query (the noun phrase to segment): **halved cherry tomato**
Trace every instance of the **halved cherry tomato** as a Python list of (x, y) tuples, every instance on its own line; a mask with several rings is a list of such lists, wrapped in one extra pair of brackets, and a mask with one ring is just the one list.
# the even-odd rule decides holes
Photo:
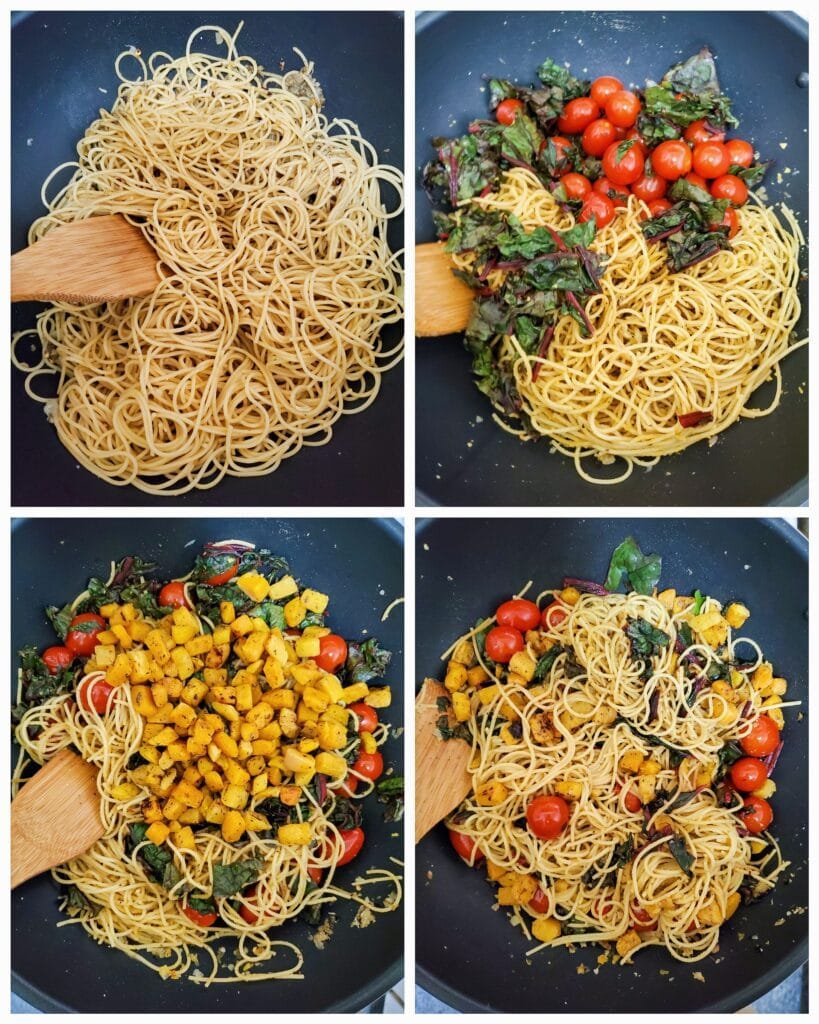
[[(218, 915), (214, 912), (203, 912), (199, 911), (183, 902), (182, 909), (183, 913), (195, 924), (200, 927), (211, 927), (216, 921)], [(245, 908), (243, 906), (242, 911), (242, 916), (245, 917), (243, 912)], [(255, 918), (250, 923), (255, 923)]]
[(634, 125), (641, 108), (641, 102), (635, 93), (625, 89), (621, 89), (609, 95), (605, 105), (605, 116), (615, 127), (629, 128)]
[(365, 838), (365, 834), (361, 828), (355, 828), (347, 830), (340, 830), (340, 834), (343, 844), (343, 852), (341, 857), (337, 862), (337, 866), (342, 866), (347, 864), (353, 860), (360, 852), (363, 846)]
[(644, 158), (640, 147), (634, 142), (625, 141), (615, 142), (605, 152), (602, 160), (603, 170), (606, 177), (616, 185), (629, 185), (642, 176), (644, 168)]
[(773, 814), (771, 806), (765, 799), (751, 795), (744, 798), (744, 810), (739, 813), (740, 820), (746, 829), (753, 834), (757, 834), (766, 830), (771, 824), (773, 820)]
[(639, 932), (656, 930), (658, 926), (657, 921), (643, 908), (632, 903), (630, 907), (630, 913), (634, 930)]
[(560, 179), (560, 184), (567, 200), (586, 200), (592, 189), (591, 182), (584, 175), (573, 172), (563, 175)]
[(74, 617), (69, 624), (64, 646), (76, 657), (86, 657), (92, 654), (96, 645), (97, 634), (106, 628), (106, 622), (100, 615), (93, 613), (83, 613)]
[(508, 98), (501, 101), (494, 112), (498, 123), (509, 126), (513, 124), (518, 113), (524, 109), (524, 105), (523, 101), (513, 98)]
[(496, 612), (496, 619), (499, 626), (510, 626), (521, 632), (536, 628), (540, 621), (540, 610), (534, 602), (518, 598), (501, 603)]
[(711, 231), (716, 230), (721, 227), (727, 227), (729, 239), (734, 237), (739, 228), (739, 223), (738, 216), (735, 209), (729, 206), (725, 211), (722, 218), (719, 222), (711, 222), (708, 226)]
[(331, 673), (346, 662), (348, 650), (346, 642), (340, 635), (330, 634), (320, 638), (320, 653), (315, 659), (317, 666), (326, 672)]
[(748, 189), (744, 181), (735, 175), (724, 174), (712, 182), (710, 191), (713, 197), (719, 199), (727, 199), (735, 206), (742, 206), (748, 199)]
[(617, 78), (610, 76), (600, 76), (592, 82), (590, 93), (593, 100), (600, 108), (604, 107), (608, 99), (615, 93), (624, 89), (623, 83)]
[(655, 172), (665, 179), (672, 181), (684, 176), (691, 171), (692, 161), (691, 150), (687, 144), (678, 140), (668, 140), (659, 144), (651, 155), (652, 166)]
[(493, 661), (501, 663), (508, 663), (512, 656), (524, 648), (524, 638), (519, 630), (510, 626), (496, 626), (487, 633), (485, 647), (486, 653)]
[(68, 648), (63, 646), (54, 646), (46, 649), (43, 653), (41, 657), (51, 675), (57, 675), (61, 671), (69, 667), (74, 660), (74, 656)]
[(632, 193), (639, 199), (647, 203), (663, 198), (667, 190), (668, 184), (666, 180), (658, 175), (643, 173), (638, 179), (634, 181), (631, 187)]
[(705, 179), (701, 175), (694, 172), (691, 172), (685, 176), (685, 180), (691, 184), (707, 192), (710, 190)]
[(238, 559), (234, 559), (234, 564), (229, 566), (221, 572), (210, 577), (205, 580), (205, 584), (212, 586), (219, 586), (228, 582), (237, 574), (238, 568)]
[(693, 149), (692, 158), (693, 171), (706, 179), (715, 179), (728, 172), (730, 165), (730, 158), (727, 149), (721, 142), (711, 141), (697, 144)]
[(610, 224), (615, 215), (615, 209), (610, 199), (598, 192), (593, 191), (584, 204), (578, 217), (579, 222), (586, 222), (594, 218), (597, 230), (601, 230)]
[(581, 145), (586, 154), (595, 157), (601, 157), (606, 150), (617, 138), (616, 129), (612, 123), (605, 119), (597, 119), (589, 124), (583, 132), (581, 139)]
[(549, 914), (551, 910), (551, 899), (548, 893), (544, 891), (538, 886), (534, 896), (529, 902), (528, 906), (535, 914)]
[(378, 725), (378, 716), (376, 710), (362, 702), (351, 705), (348, 709), (354, 713), (358, 719), (358, 730), (359, 734), (365, 732), (372, 733)]
[(383, 773), (384, 769), (384, 763), (382, 754), (378, 751), (372, 753), (360, 752), (352, 766), (352, 770), (362, 776), (372, 781), (376, 781)]
[(630, 193), (628, 186), (618, 185), (613, 182), (606, 176), (601, 176), (595, 182), (592, 190), (608, 198), (615, 208), (625, 207)]
[(767, 778), (768, 772), (765, 764), (759, 758), (745, 757), (737, 760), (730, 768), (730, 777), (734, 788), (742, 792), (751, 792), (761, 787)]
[(559, 796), (540, 796), (534, 798), (528, 805), (526, 809), (526, 818), (529, 829), (537, 837), (543, 839), (552, 839), (557, 837), (563, 830), (569, 818), (569, 808), (567, 802)]
[(721, 130), (712, 131), (706, 125), (706, 121), (702, 119), (693, 122), (685, 128), (683, 138), (692, 146), (711, 141), (722, 142), (725, 137), (725, 132)]
[(172, 581), (163, 586), (159, 593), (158, 604), (164, 607), (172, 607), (177, 608), (188, 607), (185, 591), (185, 584), (181, 581)]
[(779, 731), (773, 720), (767, 714), (761, 714), (756, 718), (749, 733), (740, 740), (740, 745), (744, 753), (752, 757), (763, 757), (773, 752), (779, 744)]
[(81, 682), (77, 690), (77, 700), (81, 707), (89, 711), (93, 708), (100, 716), (107, 712), (109, 704), (109, 698), (114, 688), (103, 678), (97, 679), (87, 679)]
[(476, 846), (475, 841), (469, 836), (449, 828), (448, 833), (450, 842), (457, 854), (467, 863), (473, 863), (472, 858), (474, 849), (474, 864), (476, 865), (483, 860), (485, 855)]
[(600, 111), (597, 103), (590, 97), (580, 97), (570, 101), (565, 105), (557, 123), (558, 130), (572, 136), (583, 132), (588, 125), (599, 117)]
[(553, 602), (545, 607), (542, 612), (541, 619), (541, 627), (545, 630), (557, 629), (568, 616), (567, 610), (557, 602)]
[(730, 164), (745, 167), (750, 167), (753, 162), (754, 156), (754, 149), (752, 145), (745, 140), (737, 139), (731, 139), (724, 143), (729, 156)]

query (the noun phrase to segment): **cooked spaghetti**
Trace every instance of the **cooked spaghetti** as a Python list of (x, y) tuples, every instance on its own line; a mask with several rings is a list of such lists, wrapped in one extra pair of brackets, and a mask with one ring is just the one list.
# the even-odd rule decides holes
[[(15, 719), (21, 752), (13, 783), (19, 787), (31, 769), (69, 745), (97, 767), (103, 837), (86, 853), (52, 871), (63, 890), (62, 908), (97, 941), (126, 953), (167, 978), (184, 977), (203, 984), (302, 978), (302, 952), (291, 940), (276, 937), (277, 928), (299, 916), (317, 925), (338, 900), (352, 900), (376, 915), (398, 908), (402, 885), (394, 866), (368, 869), (358, 877), (344, 868), (363, 848), (362, 800), (376, 790), (393, 821), (400, 815), (403, 781), (385, 772), (380, 748), (391, 732), (376, 710), (390, 704), (390, 688), (372, 682), (386, 671), (390, 656), (373, 640), (347, 643), (324, 624), (328, 596), (297, 584), (283, 559), (238, 541), (207, 545), (188, 577), (161, 586), (144, 576), (152, 567), (128, 557), (62, 609), (50, 608), (50, 617), (65, 646), (24, 650)], [(225, 938), (235, 939), (235, 949), (223, 957)]]
[[(214, 485), (227, 476), (257, 476), (269, 473), (304, 447), (326, 444), (340, 415), (365, 410), (378, 395), (381, 375), (401, 358), (402, 341), (386, 349), (381, 331), (402, 318), (400, 254), (389, 251), (387, 221), (402, 211), (401, 171), (384, 164), (353, 122), (323, 115), (323, 95), (307, 60), (300, 69), (276, 75), (237, 51), (236, 36), (212, 25), (191, 34), (183, 58), (157, 52), (145, 59), (133, 48), (119, 55), (115, 67), (122, 83), (111, 112), (103, 110), (78, 144), (78, 160), (57, 168), (42, 187), (47, 214), (31, 226), (31, 243), (59, 225), (102, 214), (122, 214), (139, 226), (156, 250), (162, 281), (148, 297), (83, 307), (56, 302), (38, 316), (36, 327), (15, 337), (13, 362), (26, 373), (26, 391), (43, 405), (63, 444), (86, 469), (114, 485), (130, 484), (148, 493), (175, 495)], [(225, 57), (197, 53), (193, 42), (202, 31), (213, 31)], [(382, 186), (397, 193), (388, 212), (381, 197)], [(33, 358), (23, 353), (22, 340), (36, 338)], [(68, 169), (75, 171), (67, 185), (56, 186)]]
[(485, 864), (489, 879), (498, 885), (496, 899), (531, 941), (531, 952), (571, 943), (598, 942), (609, 948), (609, 956), (625, 963), (646, 947), (660, 945), (680, 961), (698, 961), (716, 950), (722, 925), (741, 905), (768, 892), (787, 865), (767, 828), (773, 816), (767, 800), (777, 787), (769, 777), (781, 749), (785, 681), (776, 677), (755, 641), (735, 633), (750, 613), (737, 601), (724, 608), (713, 598), (679, 596), (671, 589), (654, 595), (581, 592), (586, 585), (541, 593), (537, 604), (517, 597), (453, 645), (445, 681), (457, 725), (441, 720), (444, 735), (463, 735), (471, 741), (473, 792), (447, 822), (455, 850), (471, 865)]

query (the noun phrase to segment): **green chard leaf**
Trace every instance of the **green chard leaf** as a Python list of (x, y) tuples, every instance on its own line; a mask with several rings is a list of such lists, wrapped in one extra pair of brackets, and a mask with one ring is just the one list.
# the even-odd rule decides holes
[(404, 809), (404, 778), (399, 776), (391, 776), (378, 781), (376, 788), (379, 801), (385, 805), (384, 818), (385, 822), (396, 822), (402, 820)]
[(688, 849), (684, 839), (680, 836), (674, 835), (668, 841), (669, 850), (677, 862), (679, 866), (689, 878), (693, 877), (692, 867), (695, 862), (695, 858)]
[(633, 619), (628, 617), (625, 631), (631, 642), (632, 658), (645, 661), (660, 654), (662, 650), (670, 643), (670, 635), (655, 627), (650, 623), (641, 618)]
[(346, 664), (346, 673), (348, 685), (363, 682), (368, 682), (375, 678), (383, 678), (392, 657), (391, 652), (381, 648), (376, 638), (372, 637), (363, 642), (348, 641), (348, 654)]
[(74, 615), (71, 604), (67, 603), (61, 609), (54, 606), (48, 606), (46, 609), (46, 615), (52, 625), (56, 635), (61, 641), (65, 641), (67, 634), (69, 625)]
[(95, 917), (99, 912), (101, 908), (93, 902), (75, 885), (71, 884), (64, 888), (64, 893), (65, 903), (63, 909), (70, 916), (76, 918), (86, 918)]
[(662, 568), (662, 560), (659, 554), (644, 555), (635, 539), (629, 536), (613, 552), (607, 576), (604, 585), (607, 590), (616, 591), (624, 580), (633, 591), (646, 595), (651, 594), (659, 581)]
[[(139, 849), (138, 856), (145, 866), (147, 875), (168, 890), (172, 890), (181, 881), (182, 876), (173, 862), (173, 855), (170, 849), (164, 845), (158, 845), (148, 842)], [(132, 849), (144, 842), (148, 827), (146, 823), (132, 823), (130, 827), (130, 848)], [(185, 888), (178, 890), (177, 895), (183, 892)]]
[(236, 894), (257, 880), (263, 866), (262, 860), (258, 858), (251, 858), (229, 864), (223, 863), (214, 864), (212, 870), (213, 898), (228, 897)]

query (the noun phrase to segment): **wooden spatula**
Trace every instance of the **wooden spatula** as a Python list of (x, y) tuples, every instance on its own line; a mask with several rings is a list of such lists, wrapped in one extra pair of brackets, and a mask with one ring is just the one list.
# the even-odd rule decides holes
[(442, 740), (436, 729), (436, 723), (441, 714), (436, 705), (436, 700), (448, 692), (436, 680), (426, 679), (416, 698), (415, 747), (415, 788), (415, 838), (416, 844), (433, 827), (462, 802), (471, 789), (471, 778), (468, 769), (471, 747), (464, 740), (456, 739)]
[(96, 787), (97, 768), (65, 748), (59, 752), (23, 786), (11, 806), (11, 848), (12, 888), (42, 872), (83, 853), (104, 833), (99, 811), (99, 794)]
[(137, 226), (131, 224), (119, 215), (103, 215), (72, 223), (53, 229), (44, 238), (11, 257), (11, 301), (36, 300), (69, 302), (78, 306), (146, 295), (151, 293), (160, 280), (157, 270), (158, 256)]
[(415, 332), (417, 337), (435, 337), (464, 331), (469, 321), (474, 292), (452, 273), (453, 265), (441, 242), (434, 242), (415, 246)]

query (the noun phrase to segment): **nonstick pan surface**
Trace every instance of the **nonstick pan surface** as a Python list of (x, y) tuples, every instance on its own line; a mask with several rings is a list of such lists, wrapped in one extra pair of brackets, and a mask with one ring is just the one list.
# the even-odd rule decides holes
[[(343, 636), (377, 636), (394, 655), (387, 677), (395, 695), (387, 716), (394, 727), (402, 725), (403, 657), (402, 605), (382, 624), (383, 609), (403, 592), (402, 531), (398, 523), (374, 520), (152, 519), (78, 520), (43, 519), (16, 522), (12, 537), (12, 651), (29, 642), (45, 646), (55, 641), (42, 609), (48, 603), (62, 603), (83, 589), (90, 574), (107, 575), (110, 561), (134, 552), (154, 561), (170, 576), (185, 573), (205, 540), (242, 538), (286, 556), (295, 575), (331, 596), (331, 623)], [(48, 873), (20, 886), (11, 896), (13, 990), (42, 1010), (57, 1012), (353, 1012), (369, 1005), (399, 979), (402, 970), (403, 906), (363, 929), (350, 928), (357, 906), (341, 900), (335, 908), (338, 918), (332, 937), (321, 952), (310, 942), (310, 928), (299, 922), (279, 928), (279, 937), (295, 942), (303, 951), (305, 980), (211, 985), (208, 989), (187, 980), (168, 981), (116, 950), (96, 944), (77, 925), (59, 928), (58, 889)], [(338, 871), (340, 884), (349, 884), (368, 867), (392, 866), (389, 857), (403, 858), (402, 824), (384, 822), (382, 805), (369, 800), (363, 812), (366, 846), (354, 863)], [(402, 774), (403, 744), (393, 737), (385, 746), (385, 762)], [(10, 679), (16, 679), (17, 661), (13, 656)]]
[[(327, 116), (354, 119), (383, 161), (403, 167), (403, 25), (401, 12), (149, 12), (51, 13), (16, 15), (12, 35), (12, 252), (24, 247), (31, 222), (45, 212), (39, 196), (42, 182), (57, 165), (76, 158), (76, 144), (102, 107), (110, 109), (120, 83), (114, 72), (115, 56), (132, 44), (147, 54), (160, 49), (181, 56), (190, 33), (204, 23), (232, 29), (244, 21), (238, 41), (239, 52), (276, 71), (280, 61), (297, 68), (296, 45), (313, 61), (326, 98)], [(189, 506), (329, 505), (403, 505), (403, 363), (382, 377), (382, 390), (372, 405), (360, 414), (340, 417), (326, 446), (304, 448), (267, 477), (225, 478), (211, 490), (193, 490), (180, 499)], [(81, 468), (61, 444), (39, 405), (25, 394), (23, 375), (12, 369), (12, 499), (15, 506), (53, 506), (169, 505), (176, 499), (146, 494), (134, 488), (113, 486)], [(41, 304), (25, 303), (13, 307), (12, 330), (32, 328)], [(403, 248), (403, 216), (390, 220), (389, 239), (393, 251)], [(210, 31), (197, 40), (198, 49), (221, 54)], [(392, 344), (401, 336), (401, 324), (385, 329), (384, 342)], [(395, 190), (385, 187), (384, 200), (394, 209)]]
[(740, 910), (721, 931), (719, 955), (694, 964), (681, 964), (659, 948), (647, 949), (629, 966), (597, 965), (598, 946), (579, 947), (573, 956), (564, 947), (525, 957), (532, 944), (499, 912), (492, 911), (493, 891), (482, 870), (469, 870), (454, 853), (441, 824), (416, 847), (416, 955), (418, 984), (462, 1011), (504, 1012), (611, 1011), (618, 1012), (735, 1011), (771, 989), (807, 959), (808, 903), (808, 568), (806, 540), (782, 522), (731, 519), (697, 520), (443, 519), (419, 524), (416, 549), (417, 677), (442, 677), (440, 655), (459, 634), (532, 578), (534, 593), (559, 584), (565, 574), (601, 581), (605, 576), (613, 549), (632, 534), (645, 552), (659, 552), (663, 558), (662, 585), (746, 602), (752, 613), (746, 630), (789, 683), (788, 699), (803, 700), (802, 708), (786, 710), (785, 744), (776, 772), (773, 831), (792, 865), (769, 897)]
[[(807, 24), (788, 13), (741, 12), (531, 12), (431, 13), (418, 18), (416, 48), (416, 242), (435, 238), (428, 199), (420, 183), (420, 170), (433, 154), (430, 138), (462, 134), (471, 119), (487, 116), (488, 99), (482, 74), (532, 82), (537, 67), (548, 55), (584, 78), (613, 73), (627, 83), (643, 86), (647, 77), (657, 80), (671, 64), (708, 44), (716, 52), (722, 89), (733, 99), (741, 136), (752, 140), (763, 158), (776, 161), (764, 184), (770, 201), (786, 200), (807, 235), (808, 195), (808, 91), (796, 81), (808, 68)], [(570, 459), (549, 452), (549, 440), (523, 443), (502, 431), (491, 419), (492, 407), (471, 381), (470, 360), (459, 336), (416, 340), (416, 441), (419, 502), (439, 505), (622, 506), (799, 504), (807, 500), (808, 438), (807, 349), (788, 356), (783, 365), (785, 384), (781, 406), (769, 417), (742, 421), (723, 433), (713, 448), (701, 443), (661, 462), (649, 472), (636, 467), (628, 481), (616, 486), (595, 486), (579, 478)], [(799, 289), (804, 311), (795, 333), (801, 339), (808, 333), (806, 280)], [(765, 407), (768, 384), (759, 391), (758, 407)]]

